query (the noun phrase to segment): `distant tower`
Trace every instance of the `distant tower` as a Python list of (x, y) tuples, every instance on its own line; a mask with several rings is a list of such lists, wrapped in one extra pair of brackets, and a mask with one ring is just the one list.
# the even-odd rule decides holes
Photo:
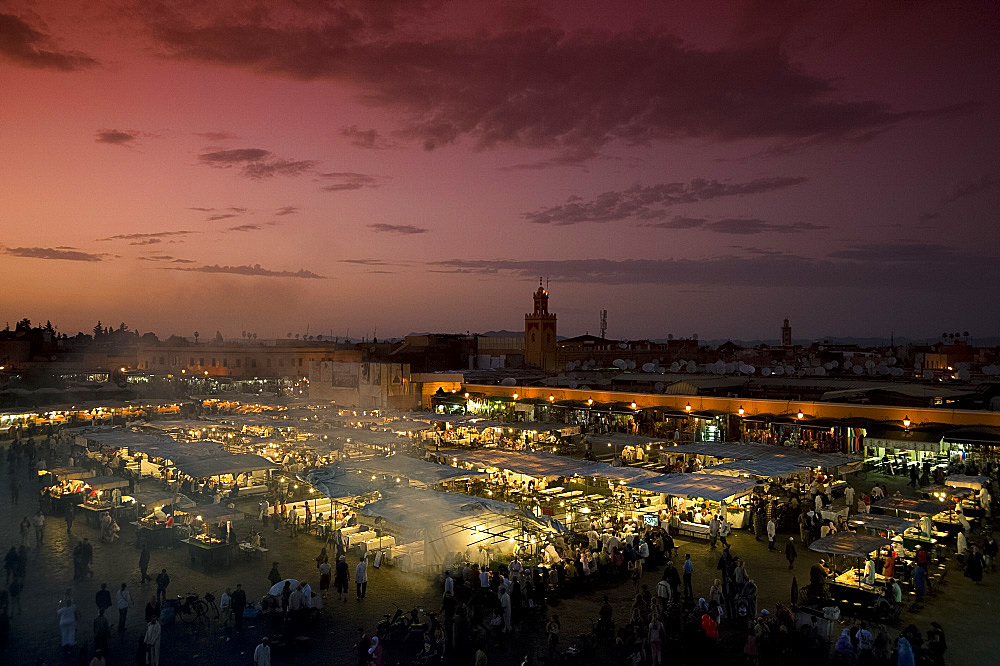
[(605, 340), (607, 329), (607, 310), (602, 308), (600, 315), (600, 338)]
[(781, 342), (782, 346), (787, 347), (792, 347), (792, 338), (791, 327), (788, 318), (785, 318), (781, 330)]
[(557, 319), (555, 314), (548, 313), (548, 293), (540, 279), (539, 287), (533, 295), (534, 307), (533, 313), (525, 314), (525, 361), (527, 365), (536, 367), (548, 372), (553, 372), (557, 371), (556, 352), (556, 337)]

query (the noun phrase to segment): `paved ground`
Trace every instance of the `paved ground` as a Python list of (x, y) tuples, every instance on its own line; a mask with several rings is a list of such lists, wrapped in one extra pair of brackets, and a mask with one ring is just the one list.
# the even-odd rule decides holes
[[(60, 656), (56, 607), (66, 588), (71, 588), (82, 616), (77, 629), (78, 644), (93, 642), (91, 624), (96, 614), (93, 596), (102, 581), (112, 589), (127, 581), (136, 601), (123, 636), (112, 633), (110, 664), (132, 664), (143, 626), (142, 607), (154, 592), (154, 585), (138, 586), (137, 558), (131, 526), (123, 528), (123, 540), (112, 545), (99, 543), (97, 532), (78, 519), (74, 525), (72, 538), (88, 537), (95, 545), (94, 578), (83, 582), (72, 582), (71, 543), (61, 518), (51, 518), (47, 526), (44, 546), (36, 549), (32, 535), (27, 578), (23, 599), (23, 614), (11, 617), (11, 640), (0, 662), (28, 664), (42, 658), (47, 664), (77, 663)], [(417, 605), (434, 608), (440, 604), (437, 587), (424, 579), (385, 568), (370, 570), (369, 596), (365, 601), (327, 602), (319, 622), (296, 633), (310, 637), (291, 654), (291, 648), (275, 648), (275, 663), (295, 661), (307, 664), (353, 663), (353, 644), (357, 625), (371, 629), (382, 615), (394, 611), (393, 601), (406, 609)], [(989, 663), (1000, 646), (997, 630), (999, 575), (990, 574), (977, 586), (953, 569), (944, 590), (930, 601), (918, 616), (905, 616), (898, 628), (912, 622), (925, 631), (933, 619), (942, 623), (948, 636), (948, 662), (956, 664)], [(314, 560), (321, 544), (312, 537), (267, 536), (273, 556), (266, 561), (239, 561), (220, 573), (209, 574), (192, 566), (183, 548), (153, 551), (150, 572), (166, 567), (172, 578), (169, 594), (212, 591), (217, 597), (225, 587), (241, 581), (250, 599), (259, 599), (268, 586), (266, 579), (271, 559), (278, 559), (283, 576), (308, 579), (319, 590)], [(242, 636), (215, 623), (203, 630), (179, 623), (163, 629), (162, 664), (250, 663), (253, 648), (265, 632), (273, 636), (281, 632), (249, 620)], [(767, 552), (766, 545), (741, 532), (733, 537), (733, 551), (746, 559), (749, 573), (759, 586), (761, 609), (789, 599), (792, 574), (802, 583), (808, 576), (808, 568), (818, 558), (802, 548), (793, 572), (789, 572), (782, 552)], [(633, 594), (630, 583), (599, 588), (560, 602), (554, 610), (562, 617), (564, 642), (590, 627), (603, 593), (609, 594), (616, 609), (616, 622), (626, 621)], [(18, 506), (9, 503), (9, 476), (5, 465), (0, 471), (0, 549), (19, 542), (17, 525), (23, 515), (31, 515), (38, 509), (34, 481), (23, 467), (16, 472), (23, 488)], [(690, 552), (695, 563), (694, 585), (696, 594), (705, 595), (715, 576), (717, 556), (705, 543), (677, 540), (682, 553)], [(532, 627), (522, 627), (512, 641), (491, 650), (490, 664), (517, 663), (527, 650), (540, 651), (540, 634)], [(653, 589), (661, 571), (648, 571), (643, 581)], [(870, 487), (871, 479), (856, 485)]]

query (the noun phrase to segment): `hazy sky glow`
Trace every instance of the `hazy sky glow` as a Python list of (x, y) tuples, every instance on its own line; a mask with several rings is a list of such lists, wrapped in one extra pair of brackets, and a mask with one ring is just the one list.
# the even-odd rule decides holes
[(0, 0), (0, 268), (4, 277), (0, 313), (6, 320), (50, 318), (67, 332), (90, 328), (96, 318), (167, 334), (257, 331), (261, 338), (295, 332), (390, 336), (419, 331), (519, 329), (538, 275), (547, 276), (562, 335), (597, 331), (601, 308), (609, 310), (609, 336), (776, 337), (782, 317), (791, 317), (797, 338), (830, 335), (935, 335), (946, 329), (998, 334), (1000, 170), (997, 166), (1000, 103), (995, 44), (1000, 21), (993, 3), (745, 2), (620, 2), (322, 1), (97, 0), (90, 2)]

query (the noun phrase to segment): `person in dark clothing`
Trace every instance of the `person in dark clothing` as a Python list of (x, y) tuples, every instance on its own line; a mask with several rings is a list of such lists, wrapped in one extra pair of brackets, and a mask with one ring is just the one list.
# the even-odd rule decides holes
[(664, 577), (668, 582), (671, 588), (671, 598), (675, 599), (679, 598), (678, 595), (680, 583), (680, 576), (672, 561), (668, 561), (667, 566), (664, 573)]
[(18, 558), (17, 547), (11, 546), (4, 559), (4, 567), (6, 571), (6, 584), (9, 584), (14, 575), (17, 566)]
[(790, 536), (788, 542), (786, 545), (785, 552), (786, 558), (789, 563), (789, 570), (792, 570), (794, 566), (794, 562), (797, 556), (797, 552), (794, 543), (794, 538)]
[(111, 607), (112, 603), (111, 593), (107, 588), (107, 583), (102, 583), (100, 590), (97, 591), (95, 595), (95, 603), (97, 606), (99, 611), (102, 615), (107, 609)]
[(160, 605), (158, 599), (151, 599), (147, 604), (145, 608), (145, 623), (148, 624), (151, 620), (160, 616)]
[(82, 546), (82, 553), (83, 557), (82, 560), (83, 568), (81, 572), (82, 575), (87, 578), (92, 577), (93, 573), (90, 566), (93, 560), (93, 547), (88, 538), (84, 538)]
[(911, 465), (909, 469), (910, 482), (909, 483), (910, 486), (915, 488), (917, 484), (918, 476), (918, 470), (916, 465)]
[(170, 582), (170, 578), (165, 568), (163, 568), (156, 578), (156, 586), (157, 584), (156, 598), (159, 603), (162, 595), (163, 601), (166, 601), (167, 596), (166, 591)]
[(358, 630), (358, 637), (356, 645), (357, 663), (358, 666), (367, 666), (368, 662), (368, 651), (370, 642), (365, 633), (364, 629), (359, 627)]
[(75, 510), (73, 504), (69, 503), (66, 507), (65, 512), (65, 520), (66, 524), (67, 534), (70, 534), (75, 517)]
[(273, 562), (272, 567), (269, 573), (267, 578), (272, 586), (278, 583), (283, 580), (283, 578), (278, 570), (278, 562)]
[(231, 596), (231, 604), (235, 625), (236, 632), (241, 632), (243, 624), (243, 613), (247, 603), (246, 594), (239, 582), (235, 590)]
[(139, 559), (139, 565), (141, 576), (140, 582), (144, 585), (147, 580), (151, 581), (152, 577), (148, 575), (147, 570), (150, 559), (150, 553), (147, 545), (144, 542)]
[(94, 636), (94, 644), (95, 648), (107, 652), (108, 648), (108, 641), (110, 634), (110, 626), (104, 614), (104, 609), (101, 609), (93, 624)]

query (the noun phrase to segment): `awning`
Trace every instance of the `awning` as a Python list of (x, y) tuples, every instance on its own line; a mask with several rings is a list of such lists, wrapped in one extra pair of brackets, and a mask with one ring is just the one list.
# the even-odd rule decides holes
[(629, 484), (632, 487), (647, 491), (680, 497), (697, 498), (721, 502), (739, 497), (750, 492), (756, 484), (752, 480), (716, 474), (692, 473), (674, 473), (676, 474), (661, 475), (657, 478)]
[(398, 491), (384, 493), (382, 499), (364, 506), (360, 512), (367, 517), (378, 517), (398, 526), (409, 525), (415, 527), (426, 525), (462, 520), (485, 513), (492, 513), (511, 516), (520, 514), (521, 510), (515, 504), (456, 493), (450, 493), (427, 490), (416, 490), (402, 489)]
[(58, 467), (40, 471), (40, 473), (47, 472), (59, 481), (76, 479), (79, 480), (84, 480), (95, 477), (95, 473), (89, 469), (77, 467)]
[(229, 521), (240, 520), (245, 515), (241, 511), (231, 508), (224, 504), (211, 504), (207, 505), (198, 506), (189, 510), (188, 513), (203, 521), (203, 522), (217, 525)]
[(948, 486), (978, 490), (990, 482), (989, 477), (983, 476), (953, 475), (949, 475), (945, 481), (945, 485)]
[(175, 504), (180, 508), (186, 510), (198, 506), (195, 502), (183, 494), (160, 490), (150, 490), (133, 493), (132, 496), (138, 504), (147, 507), (160, 507), (169, 506)]
[(355, 460), (343, 461), (337, 464), (342, 469), (355, 472), (360, 471), (367, 474), (378, 474), (410, 479), (429, 485), (456, 478), (463, 478), (481, 476), (479, 472), (433, 463), (398, 454), (386, 457), (377, 457), (366, 460)]
[(277, 469), (278, 465), (263, 457), (255, 454), (231, 454), (220, 450), (214, 455), (201, 458), (179, 457), (172, 459), (175, 467), (184, 474), (196, 479), (200, 479), (225, 474), (235, 474), (272, 469)]
[(898, 497), (887, 497), (872, 504), (872, 506), (886, 511), (899, 511), (919, 515), (934, 515), (943, 511), (949, 508), (948, 504), (933, 500)]
[(834, 555), (840, 555), (854, 557), (866, 557), (872, 553), (892, 543), (890, 540), (875, 536), (855, 534), (850, 532), (839, 532), (809, 543), (809, 549), (816, 552)]
[(102, 476), (86, 479), (85, 481), (93, 490), (108, 490), (116, 488), (123, 488), (129, 486), (129, 480), (116, 476)]
[(916, 524), (917, 520), (913, 519), (887, 515), (873, 514), (862, 514), (848, 520), (849, 525), (854, 526), (859, 526), (868, 529), (896, 533), (900, 533)]

